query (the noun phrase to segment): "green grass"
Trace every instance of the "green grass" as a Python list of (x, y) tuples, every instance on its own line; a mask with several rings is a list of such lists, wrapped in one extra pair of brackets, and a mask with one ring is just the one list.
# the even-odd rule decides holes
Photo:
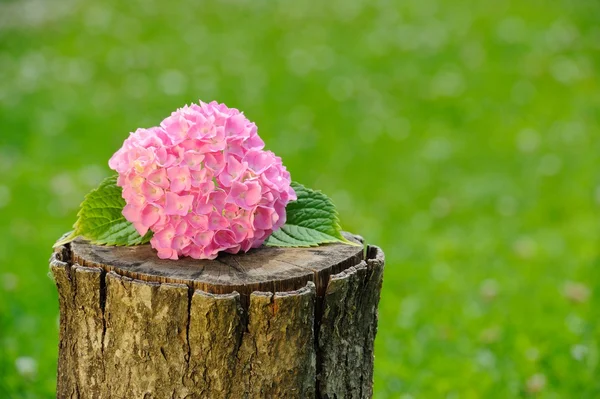
[(201, 2), (119, 1), (87, 2), (72, 0), (33, 2), (0, 0), (0, 366), (0, 398), (50, 398), (55, 396), (58, 309), (55, 288), (46, 274), (52, 242), (71, 227), (80, 201), (108, 173), (107, 160), (133, 129), (155, 125), (173, 109), (194, 101), (215, 99), (242, 110), (255, 122), (268, 147), (282, 157), (295, 180), (328, 193), (338, 205), (343, 227), (384, 248), (387, 259), (376, 347), (376, 398), (578, 397), (600, 397), (600, 322), (599, 216), (600, 92), (600, 3), (589, 0), (488, 2), (414, 0), (408, 1), (249, 1)]

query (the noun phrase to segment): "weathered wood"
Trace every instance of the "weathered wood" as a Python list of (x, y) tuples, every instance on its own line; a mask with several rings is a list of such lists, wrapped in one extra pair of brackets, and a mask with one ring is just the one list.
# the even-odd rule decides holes
[(361, 247), (340, 244), (300, 249), (261, 248), (244, 255), (224, 255), (213, 261), (182, 260), (161, 262), (147, 246), (129, 248), (99, 247), (79, 241), (58, 249), (50, 262), (58, 290), (61, 315), (57, 397), (62, 398), (315, 398), (367, 398), (372, 396), (373, 349), (377, 320), (377, 309), (383, 269), (383, 255), (377, 247), (369, 247), (366, 252)]
[(190, 307), (190, 316), (188, 336), (189, 340), (189, 356), (184, 385), (194, 392), (195, 397), (203, 397), (226, 398), (231, 397), (234, 377), (238, 360), (238, 352), (241, 345), (245, 327), (244, 316), (240, 303), (240, 298), (237, 292), (229, 294), (212, 294), (197, 290), (193, 295)]
[(305, 288), (293, 292), (273, 293), (256, 292), (251, 295), (249, 312), (248, 331), (244, 336), (240, 350), (240, 354), (234, 382), (233, 398), (246, 396), (255, 398), (266, 397), (309, 398), (315, 396), (315, 375), (314, 318), (315, 286), (310, 281)]
[(106, 305), (105, 312), (106, 330), (104, 340), (104, 351), (106, 379), (106, 389), (113, 397), (126, 398), (142, 398), (151, 397), (160, 398), (185, 397), (187, 392), (182, 385), (182, 380), (188, 355), (187, 329), (188, 319), (188, 287), (182, 284), (144, 282), (117, 275), (111, 271), (106, 277)]
[(320, 355), (319, 392), (321, 396), (331, 398), (359, 398), (372, 397), (374, 353), (374, 341), (377, 325), (377, 310), (382, 282), (384, 262), (383, 254), (378, 247), (369, 247), (368, 251), (372, 258), (331, 277), (323, 302), (323, 313), (319, 330), (318, 346)]
[[(138, 280), (160, 282), (181, 283), (209, 293), (222, 294), (237, 291), (246, 300), (253, 291), (271, 292), (283, 292), (296, 290), (305, 286), (308, 281), (315, 281), (318, 293), (322, 296), (330, 275), (338, 273), (351, 266), (358, 264), (364, 257), (364, 249), (360, 246), (338, 244), (309, 248), (283, 248), (265, 247), (242, 254), (235, 255), (223, 253), (215, 260), (197, 260), (190, 258), (183, 258), (176, 261), (159, 259), (153, 249), (148, 245), (129, 247), (112, 247), (92, 245), (85, 241), (79, 239), (70, 244), (73, 262), (83, 266), (96, 267)], [(354, 236), (346, 235), (350, 240), (359, 241)]]
[(103, 283), (101, 270), (74, 266), (72, 269), (73, 273), (75, 290), (74, 301), (74, 316), (71, 324), (77, 331), (74, 350), (79, 354), (75, 370), (78, 381), (82, 382), (81, 394), (89, 392), (97, 396), (102, 389), (102, 385), (105, 380), (105, 369), (104, 365), (103, 348), (104, 320), (100, 297), (103, 293), (101, 287)]
[(77, 390), (78, 384), (75, 373), (77, 369), (76, 362), (77, 358), (74, 354), (75, 350), (73, 343), (77, 340), (78, 336), (77, 330), (72, 325), (72, 320), (74, 316), (74, 286), (71, 279), (70, 272), (70, 266), (67, 262), (63, 262), (62, 259), (68, 260), (62, 253), (54, 253), (50, 261), (50, 268), (53, 275), (58, 290), (59, 308), (60, 312), (59, 333), (60, 339), (59, 344), (57, 380), (57, 398), (79, 398), (80, 396)]

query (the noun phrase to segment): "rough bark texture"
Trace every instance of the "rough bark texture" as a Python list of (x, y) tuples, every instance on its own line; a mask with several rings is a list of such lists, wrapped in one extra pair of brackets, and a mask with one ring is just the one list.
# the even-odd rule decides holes
[(60, 333), (57, 398), (368, 398), (372, 396), (373, 372), (373, 346), (377, 324), (377, 309), (383, 273), (383, 253), (376, 247), (368, 247), (365, 254), (362, 248), (339, 244), (309, 249), (260, 249), (245, 255), (223, 257), (216, 261), (164, 262), (148, 257), (143, 247), (133, 248), (96, 247), (81, 241), (59, 249), (50, 260), (59, 294), (60, 314)]
[(371, 397), (373, 392), (374, 341), (377, 327), (377, 310), (382, 282), (384, 261), (382, 251), (376, 247), (369, 247), (367, 251), (373, 257), (336, 275), (332, 276), (327, 287), (323, 303), (323, 312), (319, 331), (318, 344), (320, 354), (319, 393), (323, 398), (358, 398)]
[(181, 284), (143, 282), (120, 276), (111, 271), (106, 277), (106, 304), (105, 313), (106, 329), (104, 338), (105, 382), (106, 389), (113, 397), (126, 398), (160, 398), (185, 397), (187, 393), (182, 384), (188, 352), (187, 335), (188, 311), (188, 287)]

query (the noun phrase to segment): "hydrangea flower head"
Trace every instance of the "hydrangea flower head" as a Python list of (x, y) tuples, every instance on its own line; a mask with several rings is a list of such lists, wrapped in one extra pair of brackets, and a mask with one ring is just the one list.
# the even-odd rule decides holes
[(110, 159), (109, 166), (120, 174), (116, 183), (123, 188), (123, 197), (127, 203), (122, 213), (143, 237), (150, 229), (154, 233), (150, 242), (160, 258), (176, 259), (180, 256), (188, 256), (198, 259), (214, 259), (220, 251), (235, 253), (259, 247), (270, 234), (284, 224), (286, 219), (285, 208), (288, 202), (296, 199), (296, 194), (290, 186), (290, 175), (278, 157), (270, 151), (264, 151), (264, 143), (257, 133), (257, 127), (238, 111), (216, 102), (200, 103), (178, 109), (161, 122), (160, 126), (147, 129), (138, 129), (127, 138), (122, 147)]

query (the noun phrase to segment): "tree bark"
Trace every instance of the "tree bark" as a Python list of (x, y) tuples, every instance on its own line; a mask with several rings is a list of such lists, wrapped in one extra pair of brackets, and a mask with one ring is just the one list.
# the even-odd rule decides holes
[[(383, 252), (378, 248), (336, 244), (313, 248), (261, 248), (242, 255), (224, 255), (213, 261), (187, 259), (168, 261), (158, 259), (149, 246), (129, 247), (98, 247), (79, 240), (58, 249), (53, 255), (50, 264), (59, 293), (60, 329), (57, 398), (370, 398), (373, 391), (373, 347), (377, 326), (377, 310), (384, 266)], [(347, 235), (351, 240), (363, 243), (359, 237)]]

